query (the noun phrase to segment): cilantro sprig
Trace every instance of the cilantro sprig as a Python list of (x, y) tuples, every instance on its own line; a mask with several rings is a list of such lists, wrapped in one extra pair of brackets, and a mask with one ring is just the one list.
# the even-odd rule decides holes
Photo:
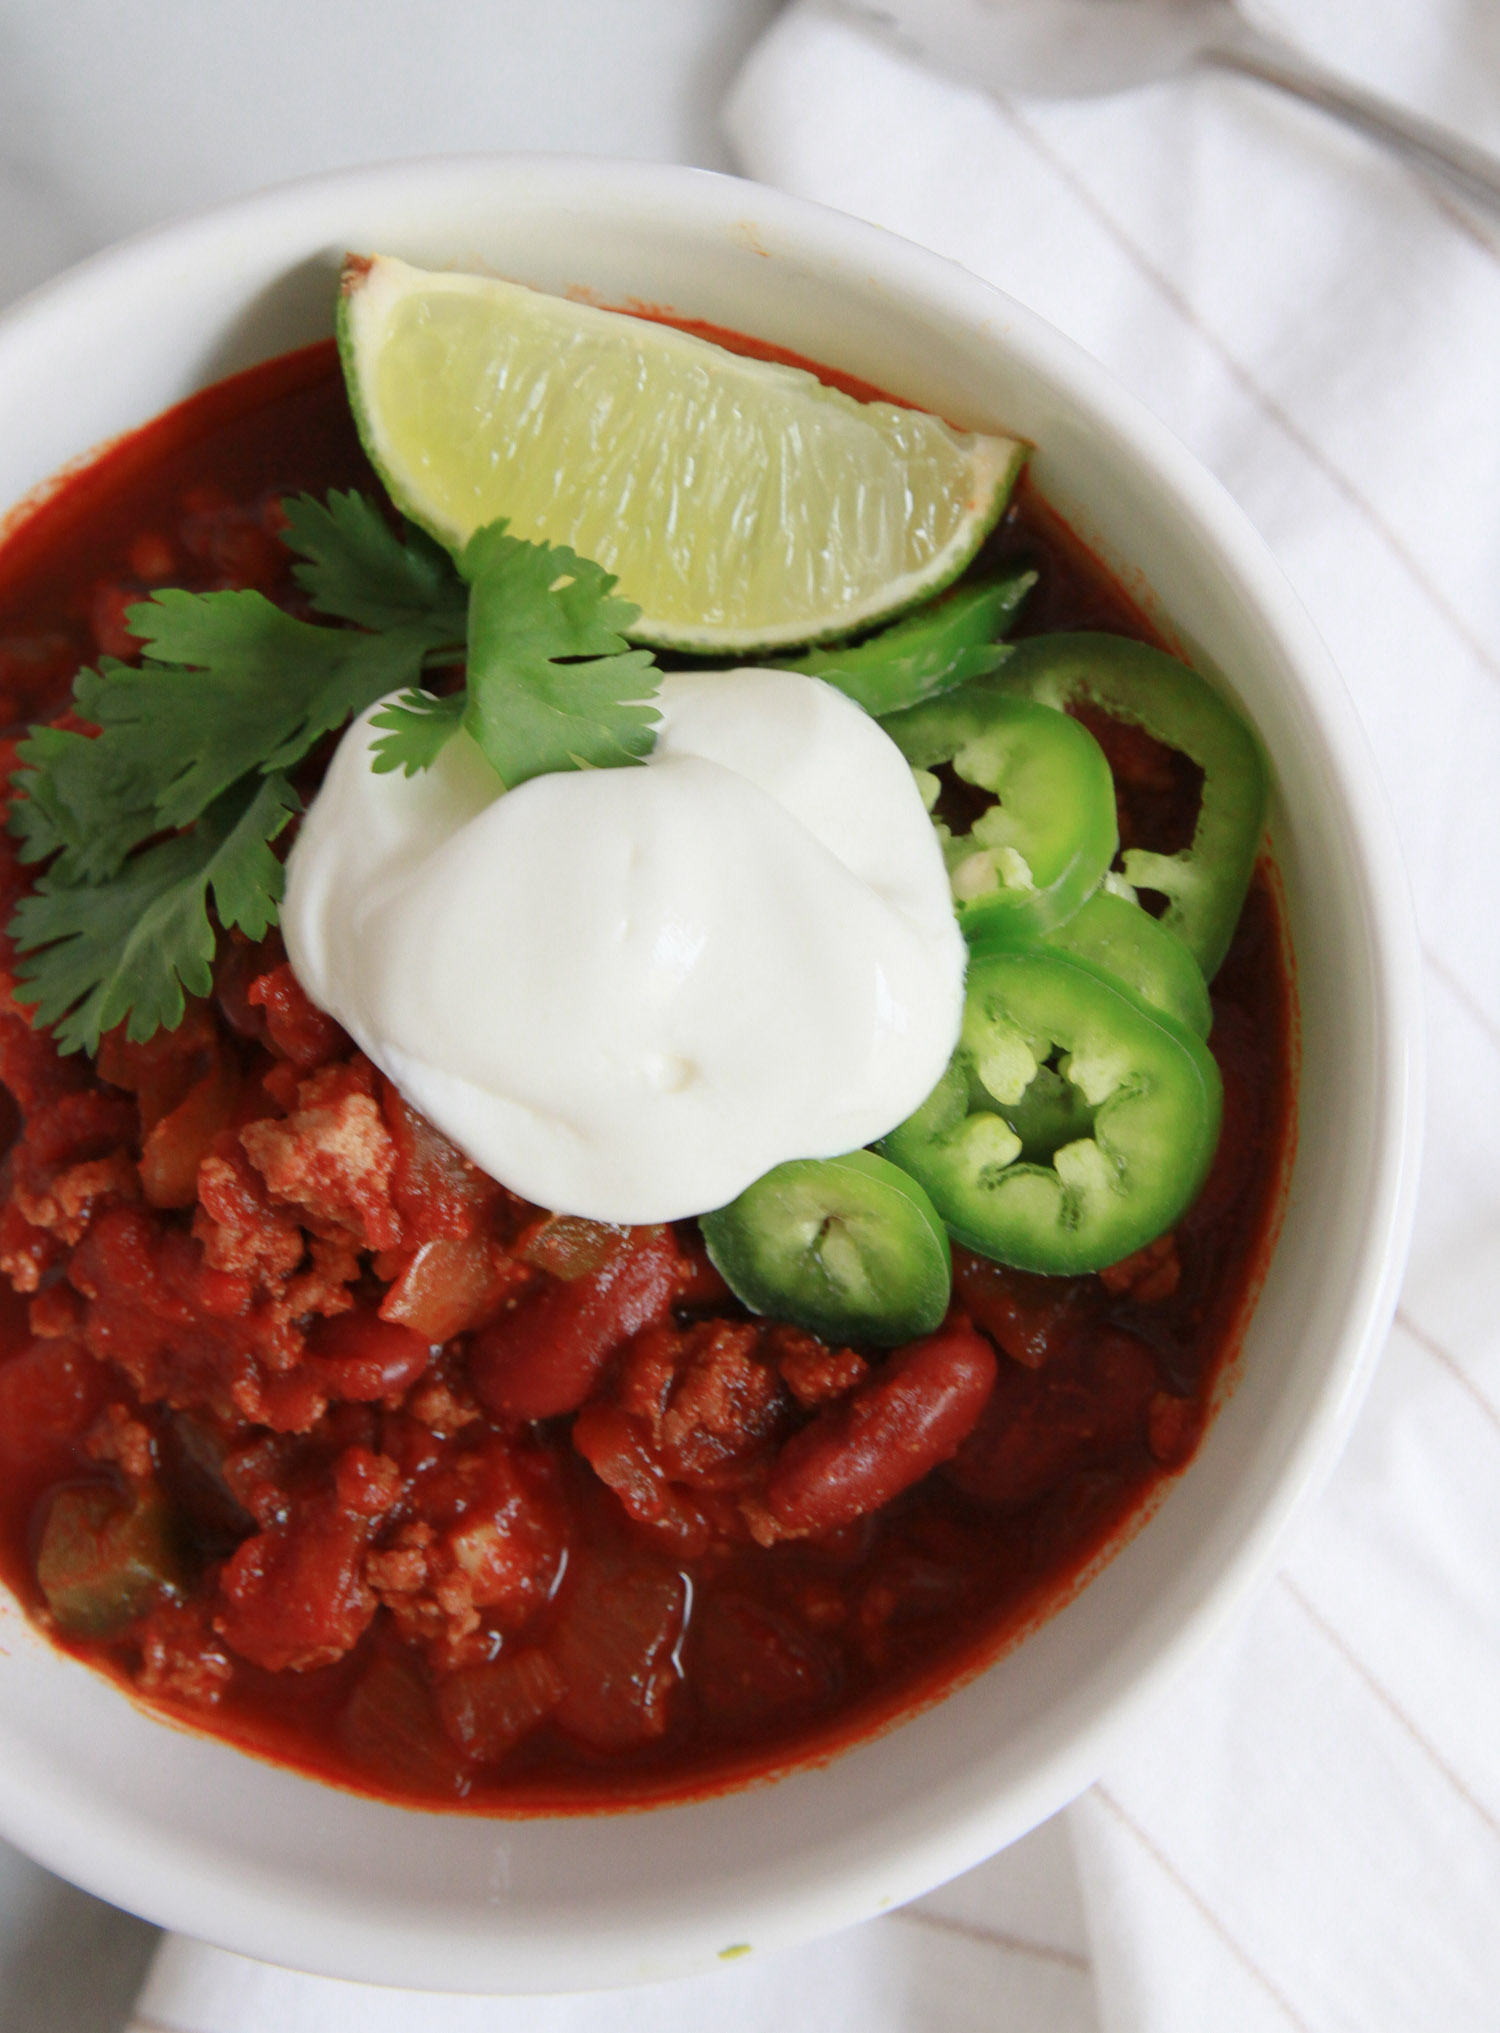
[(372, 724), (386, 731), (373, 748), (376, 771), (427, 768), (460, 726), (472, 735), (508, 789), (542, 773), (639, 763), (652, 748), (658, 713), (651, 703), (659, 677), (650, 652), (630, 648), (624, 632), (639, 615), (639, 607), (612, 594), (615, 577), (565, 546), (519, 540), (501, 520), (476, 532), (459, 557), (458, 568), (469, 587), (467, 686), (462, 698), (441, 698), (414, 690), (375, 716)]
[(127, 1036), (139, 1040), (182, 1021), (185, 993), (203, 996), (210, 992), (217, 936), (207, 910), (211, 895), (219, 923), (258, 941), (277, 920), (283, 870), (270, 845), (301, 805), (285, 777), (277, 773), (256, 781), (248, 777), (206, 810), (195, 825), (128, 859), (114, 876), (97, 884), (55, 883), (45, 876), (34, 893), (21, 899), (8, 928), (20, 951), (43, 948), (18, 969), (23, 1004), (35, 996), (33, 1023), (53, 1026), (61, 1050), (96, 1050), (101, 1034), (128, 1016)]
[[(455, 565), (418, 530), (395, 531), (371, 499), (353, 492), (284, 502), (286, 541), (299, 560), (292, 570), (312, 609), (340, 626), (301, 621), (257, 592), (160, 592), (128, 610), (126, 623), (145, 648), (139, 666), (107, 658), (74, 681), (74, 716), (98, 731), (34, 726), (19, 749), (9, 821), (23, 861), (48, 864), (8, 925), (19, 955), (16, 997), (67, 1051), (97, 1049), (101, 1033), (122, 1021), (134, 1041), (181, 1022), (187, 996), (208, 993), (218, 925), (259, 940), (279, 916), (283, 869), (271, 846), (302, 806), (290, 775), (326, 735), (392, 692), (401, 696), (377, 716), (376, 770), (428, 768), (461, 727), (473, 737), (507, 788), (547, 771), (638, 763), (654, 743), (656, 671), (650, 653), (630, 649), (624, 634), (639, 610), (613, 595), (614, 577), (564, 547), (522, 542), (499, 523), (477, 532)], [(438, 694), (420, 683), (433, 668), (454, 669), (468, 649), (462, 688)]]

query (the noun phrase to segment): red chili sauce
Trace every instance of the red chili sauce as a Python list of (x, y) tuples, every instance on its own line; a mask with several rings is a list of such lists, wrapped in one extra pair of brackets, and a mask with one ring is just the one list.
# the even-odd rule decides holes
[[(999, 1380), (958, 1454), (875, 1513), (829, 1533), (768, 1543), (758, 1493), (796, 1435), (803, 1455), (895, 1361), (748, 1318), (709, 1267), (694, 1225), (616, 1233), (546, 1216), (492, 1183), (417, 1115), (299, 990), (277, 941), (222, 940), (214, 996), (145, 1046), (108, 1036), (96, 1063), (60, 1058), (7, 999), (0, 1013), (0, 1078), (8, 1091), (0, 1197), (0, 1575), (41, 1624), (51, 1625), (33, 1562), (58, 1490), (89, 1489), (101, 1515), (150, 1490), (174, 1576), (120, 1633), (58, 1641), (173, 1717), (332, 1780), (374, 1793), (488, 1811), (584, 1810), (691, 1795), (835, 1751), (964, 1679), (1069, 1596), (1192, 1454), (1269, 1254), (1292, 1131), (1292, 1002), (1274, 882), (1262, 870), (1214, 992), (1213, 1048), (1225, 1077), (1225, 1130), (1207, 1188), (1173, 1235), (1105, 1275), (1044, 1280), (956, 1252), (955, 1311), (926, 1362), (961, 1369), (975, 1329), (995, 1347)], [(153, 585), (254, 586), (298, 610), (275, 504), (291, 491), (375, 485), (349, 421), (332, 346), (318, 346), (222, 383), (117, 445), (32, 510), (0, 549), (0, 738), (63, 711), (79, 663), (133, 652), (123, 613)], [(1025, 486), (975, 569), (1025, 559), (1039, 571), (1022, 632), (1091, 626), (1152, 637), (1139, 611)], [(1123, 841), (1171, 851), (1190, 836), (1199, 788), (1191, 767), (1135, 730), (1094, 719), (1116, 774)], [(28, 878), (0, 844), (1, 926)]]

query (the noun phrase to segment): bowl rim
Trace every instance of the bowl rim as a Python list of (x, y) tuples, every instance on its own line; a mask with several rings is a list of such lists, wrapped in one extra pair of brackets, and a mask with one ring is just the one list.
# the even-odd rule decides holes
[[(13, 349), (74, 322), (153, 261), (165, 274), (238, 227), (287, 225), (305, 209), (335, 211), (342, 199), (475, 176), (545, 188), (580, 205), (634, 209), (687, 228), (757, 229), (829, 266), (887, 278), (955, 325), (989, 330), (996, 348), (1041, 373), (1176, 505), (1206, 548), (1233, 564), (1326, 740), (1357, 859), (1377, 1025), (1380, 1118), (1373, 1131), (1379, 1159), (1363, 1182), (1367, 1219), (1342, 1331), (1310, 1410), (1246, 1537), (1148, 1658), (1136, 1660), (1109, 1701), (1012, 1791), (1001, 1813), (980, 1787), (961, 1813), (947, 1805), (940, 1827), (906, 1825), (796, 1893), (735, 1902), (732, 1938), (778, 1947), (863, 1920), (977, 1863), (1076, 1796), (1271, 1573), (1291, 1523), (1322, 1486), (1354, 1420), (1393, 1313), (1414, 1217), (1423, 1097), (1421, 970), (1415, 920), (1392, 821), (1353, 702), (1308, 617), (1261, 539), (1221, 485), (1109, 372), (1034, 313), (952, 262), (869, 223), (718, 172), (584, 156), (499, 154), (414, 158), (294, 179), (130, 237), (49, 280), (0, 315), (0, 379)], [(571, 1939), (567, 1975), (540, 1959), (509, 1967), (466, 1935), (461, 1942), (430, 1909), (414, 1910), (405, 1936), (379, 1942), (368, 1917), (330, 1900), (321, 1916), (295, 1909), (281, 1888), (243, 1870), (234, 1885), (205, 1881), (203, 1859), (190, 1845), (141, 1844), (127, 1813), (31, 1776), (0, 1760), (0, 1833), (67, 1878), (162, 1923), (250, 1954), (337, 1976), (450, 1990), (595, 1988), (710, 1966), (701, 1915), (660, 1927), (644, 1964), (626, 1926), (582, 1962)]]

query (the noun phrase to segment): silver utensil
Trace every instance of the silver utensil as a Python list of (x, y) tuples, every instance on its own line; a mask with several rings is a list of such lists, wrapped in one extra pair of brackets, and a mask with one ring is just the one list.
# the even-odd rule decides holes
[(1440, 126), (1342, 78), (1246, 20), (1233, 0), (842, 0), (844, 13), (891, 36), (903, 47), (953, 75), (998, 91), (1047, 96), (1102, 95), (1124, 90), (1203, 64), (1239, 73), (1289, 92), (1352, 126), (1481, 204), (1500, 211), (1500, 158)]

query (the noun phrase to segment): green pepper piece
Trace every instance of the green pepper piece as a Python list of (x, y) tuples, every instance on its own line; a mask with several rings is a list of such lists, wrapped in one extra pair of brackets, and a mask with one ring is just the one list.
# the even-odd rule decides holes
[(952, 1062), (926, 1103), (883, 1140), (882, 1150), (923, 1184), (955, 1239), (987, 1257), (1033, 1272), (1073, 1275), (1098, 1270), (1145, 1246), (1172, 1226), (1199, 1192), (1217, 1142), (1223, 1100), (1218, 1069), (1202, 1042), (1162, 1013), (1148, 1010), (1108, 977), (1075, 958), (1036, 948), (979, 952), (971, 959), (962, 1034)]
[(1114, 717), (1140, 725), (1154, 739), (1189, 756), (1204, 772), (1201, 806), (1193, 839), (1187, 848), (1169, 856), (1131, 848), (1124, 855), (1124, 871), (1131, 884), (1165, 894), (1169, 905), (1162, 922), (1186, 943), (1210, 982), (1225, 956), (1249, 885), (1265, 822), (1267, 773), (1259, 745), (1248, 726), (1202, 677), (1187, 665), (1139, 642), (1101, 632), (1036, 636), (1017, 647), (1003, 674), (991, 681), (1010, 693), (1061, 708), (1088, 700)]
[[(955, 835), (938, 823), (960, 925), (971, 942), (999, 929), (1009, 936), (1037, 936), (1071, 916), (1105, 876), (1118, 846), (1114, 783), (1103, 751), (1082, 724), (1054, 708), (1009, 695), (988, 677), (881, 721), (918, 774), (950, 762), (956, 777), (993, 794), (998, 801), (976, 819), (967, 833)], [(923, 790), (938, 794), (930, 775)]]
[(876, 717), (906, 708), (998, 668), (1011, 651), (997, 640), (1012, 623), (1037, 574), (1026, 570), (992, 582), (966, 585), (856, 644), (814, 649), (796, 660), (779, 660), (775, 667), (821, 677)]
[[(1212, 1008), (1206, 982), (1191, 952), (1182, 941), (1129, 896), (1104, 887), (1095, 892), (1072, 916), (1043, 936), (1041, 946), (1078, 958), (1118, 981), (1139, 1000), (1171, 1017), (1196, 1037), (1207, 1039), (1212, 1023)], [(1008, 942), (990, 933), (982, 943), (985, 950)]]
[(60, 1630), (70, 1636), (105, 1639), (120, 1635), (162, 1595), (181, 1584), (181, 1564), (171, 1512), (160, 1492), (150, 1485), (127, 1498), (107, 1484), (66, 1486), (56, 1494), (48, 1512), (36, 1561), (38, 1583)]
[(920, 1184), (903, 1169), (863, 1149), (834, 1159), (788, 1161), (759, 1178), (728, 1206), (699, 1219), (709, 1255), (732, 1291), (751, 1311), (795, 1322), (830, 1340), (896, 1346), (935, 1331), (946, 1315), (951, 1281), (951, 1259), (945, 1227)]

